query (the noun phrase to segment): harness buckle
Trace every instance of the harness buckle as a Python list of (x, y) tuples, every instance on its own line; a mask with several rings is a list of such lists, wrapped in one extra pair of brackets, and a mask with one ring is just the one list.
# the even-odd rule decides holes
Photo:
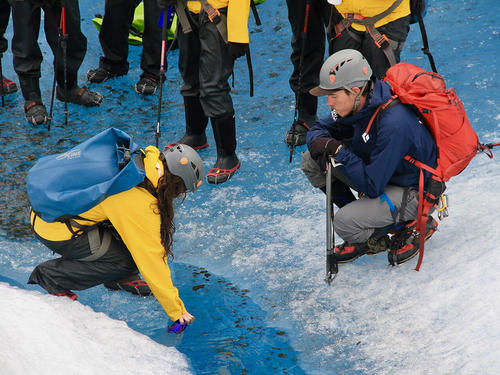
[(377, 46), (379, 48), (383, 49), (387, 48), (390, 44), (388, 37), (384, 34), (377, 32), (376, 34), (372, 35), (374, 42)]
[(207, 10), (206, 11), (207, 15), (210, 21), (210, 22), (215, 23), (213, 22), (218, 23), (220, 20), (220, 15), (221, 15), (218, 9), (211, 7)]

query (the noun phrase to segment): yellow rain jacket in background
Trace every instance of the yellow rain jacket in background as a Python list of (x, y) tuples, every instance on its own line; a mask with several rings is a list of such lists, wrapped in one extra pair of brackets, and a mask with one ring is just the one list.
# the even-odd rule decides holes
[[(142, 187), (135, 187), (128, 190), (109, 197), (99, 204), (78, 216), (92, 221), (74, 220), (83, 225), (92, 225), (98, 222), (109, 220), (121, 237), (132, 256), (142, 276), (148, 284), (154, 295), (170, 318), (175, 321), (187, 311), (179, 296), (177, 288), (172, 284), (170, 269), (164, 258), (164, 249), (161, 243), (160, 230), (161, 219), (159, 213), (154, 213), (158, 200)], [(61, 241), (68, 240), (73, 236), (64, 223), (56, 222), (48, 223), (37, 217), (34, 223), (34, 231), (41, 237), (50, 241)], [(146, 176), (156, 188), (159, 176), (163, 174), (163, 165), (159, 159), (160, 151), (156, 148), (150, 145), (145, 151), (144, 163)], [(33, 223), (33, 216), (30, 221)]]
[[(365, 18), (369, 18), (377, 15), (388, 9), (393, 4), (395, 0), (343, 0), (340, 5), (335, 5), (336, 8), (341, 15), (345, 17), (345, 14), (353, 13), (361, 16)], [(401, 4), (390, 14), (379, 21), (374, 25), (376, 28), (403, 17), (410, 15), (410, 0), (403, 0)], [(362, 25), (352, 23), (351, 27), (359, 31), (366, 31), (366, 28)]]
[[(208, 3), (214, 8), (219, 9), (227, 7), (227, 21), (228, 41), (238, 43), (249, 43), (248, 26), (248, 21), (250, 6), (250, 0), (208, 0)], [(187, 5), (188, 11), (198, 14), (201, 9), (201, 5), (200, 1), (192, 1), (188, 0)]]

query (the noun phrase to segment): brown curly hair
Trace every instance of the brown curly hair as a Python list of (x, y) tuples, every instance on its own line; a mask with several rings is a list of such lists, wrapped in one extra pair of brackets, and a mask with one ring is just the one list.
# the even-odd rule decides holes
[(160, 232), (161, 238), (161, 242), (165, 250), (164, 262), (169, 255), (173, 258), (172, 246), (174, 233), (176, 229), (174, 221), (174, 199), (181, 197), (181, 202), (184, 201), (186, 194), (186, 188), (182, 179), (178, 176), (171, 174), (167, 167), (163, 154), (160, 154), (160, 160), (162, 161), (164, 168), (164, 175), (159, 179), (157, 188), (154, 188), (153, 184), (145, 177), (145, 182), (146, 188), (151, 194), (157, 198), (155, 213), (159, 214), (161, 218)]

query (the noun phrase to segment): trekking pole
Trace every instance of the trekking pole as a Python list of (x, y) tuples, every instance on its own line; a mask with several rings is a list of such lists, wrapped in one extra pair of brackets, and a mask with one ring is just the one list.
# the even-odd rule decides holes
[(417, 15), (419, 26), (421, 33), (423, 44), (422, 52), (423, 50), (423, 52), (429, 59), (432, 70), (435, 73), (437, 73), (437, 69), (432, 55), (429, 49), (429, 47), (427, 35), (423, 19), (422, 13), (420, 11)]
[[(56, 52), (54, 58), (54, 74), (52, 86), (51, 99), (48, 122), (48, 131), (50, 131), (52, 118), (54, 101), (55, 93), (56, 82), (58, 61), (58, 56), (60, 52), (63, 36), (63, 30), (62, 28), (64, 23), (64, 29), (65, 27), (65, 22), (63, 23), (63, 16), (65, 16), (65, 10), (64, 6), (61, 10), (61, 16), (60, 23), (58, 31), (58, 44)], [(65, 107), (66, 112), (67, 114), (67, 107)]]
[(329, 156), (327, 166), (326, 193), (326, 241), (327, 245), (326, 250), (326, 273), (325, 282), (329, 285), (333, 282), (338, 272), (338, 264), (334, 253), (335, 242), (334, 235), (335, 237), (334, 226), (334, 209), (331, 194), (332, 196), (332, 179), (333, 167), (332, 158)]
[(168, 24), (172, 14), (172, 7), (168, 7), (167, 16), (165, 20), (165, 12), (166, 11), (162, 10), (161, 20), (162, 24), (162, 42), (161, 53), (160, 76), (160, 83), (158, 105), (157, 122), (155, 138), (156, 145), (157, 149), (159, 147), (160, 129), (161, 106), (162, 100), (162, 88), (163, 78), (166, 70), (165, 67), (165, 49), (167, 36), (167, 32)]
[(68, 97), (67, 88), (67, 42), (68, 36), (66, 32), (66, 16), (65, 18), (66, 13), (64, 5), (64, 1), (61, 11), (61, 15), (60, 28), (62, 32), (61, 44), (63, 52), (63, 65), (64, 87), (64, 95), (65, 99), (64, 103), (65, 125), (68, 125), (68, 110), (67, 101)]
[(307, 39), (308, 22), (309, 18), (309, 12), (311, 0), (307, 0), (305, 10), (304, 22), (304, 26), (301, 35), (302, 42), (301, 45), (301, 51), (299, 61), (299, 92), (296, 96), (296, 101), (295, 105), (294, 118), (291, 131), (290, 133), (291, 143), (289, 146), (290, 150), (289, 163), (291, 163), (296, 146), (298, 142), (298, 135), (296, 129), (296, 125), (298, 121), (298, 114), (300, 102), (300, 94), (302, 90), (302, 75), (303, 65), (305, 50), (305, 46)]
[(0, 54), (0, 81), (1, 79), (0, 86), (0, 93), (2, 105), (3, 108), (5, 105), (4, 94), (3, 75), (2, 64), (1, 59), (2, 61), (3, 54)]

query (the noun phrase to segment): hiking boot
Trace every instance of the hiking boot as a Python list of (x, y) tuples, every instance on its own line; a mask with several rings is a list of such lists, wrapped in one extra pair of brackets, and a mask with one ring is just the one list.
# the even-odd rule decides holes
[[(393, 265), (401, 264), (413, 258), (419, 252), (420, 242), (419, 235), (416, 231), (416, 219), (406, 224), (404, 228), (397, 232), (391, 239), (391, 247), (388, 253), (388, 259), (390, 264)], [(427, 241), (434, 233), (437, 230), (438, 222), (430, 215), (426, 223), (425, 234), (425, 240)]]
[(100, 93), (94, 92), (90, 90), (84, 86), (80, 88), (81, 87), (75, 86), (68, 90), (67, 94), (64, 93), (64, 88), (58, 85), (56, 92), (56, 98), (61, 101), (68, 102), (88, 107), (98, 106), (102, 102), (103, 97)]
[(158, 79), (148, 76), (144, 76), (140, 78), (140, 80), (136, 83), (135, 88), (136, 92), (140, 94), (147, 95), (153, 95), (159, 87), (160, 83)]
[(48, 114), (45, 106), (41, 102), (37, 101), (31, 101), (25, 103), (24, 107), (26, 120), (33, 125), (42, 125), (47, 123), (49, 119), (49, 115)]
[(57, 293), (50, 293), (51, 295), (58, 296), (63, 296), (68, 298), (74, 301), (77, 300), (78, 296), (74, 293), (68, 290), (63, 292)]
[(17, 84), (11, 80), (7, 79), (6, 77), (2, 76), (1, 79), (2, 77), (3, 94), (6, 95), (16, 92), (18, 89)]
[(290, 146), (298, 146), (306, 144), (306, 135), (310, 127), (306, 122), (300, 120), (293, 124), (290, 129), (286, 134), (285, 139), (285, 143)]
[(370, 238), (368, 241), (360, 243), (350, 243), (347, 241), (340, 245), (335, 246), (334, 252), (338, 263), (345, 263), (352, 262), (360, 256), (367, 254), (373, 255), (386, 250), (389, 248), (389, 238), (387, 235), (380, 238)]
[(127, 73), (119, 74), (121, 73), (115, 73), (101, 67), (96, 68), (98, 69), (92, 69), (87, 72), (87, 80), (93, 83), (102, 83), (108, 80), (109, 79), (124, 75)]
[(145, 280), (140, 279), (138, 275), (135, 275), (128, 278), (119, 280), (111, 281), (103, 283), (106, 288), (110, 290), (122, 290), (131, 293), (135, 295), (144, 296), (151, 296), (152, 294), (151, 290)]

